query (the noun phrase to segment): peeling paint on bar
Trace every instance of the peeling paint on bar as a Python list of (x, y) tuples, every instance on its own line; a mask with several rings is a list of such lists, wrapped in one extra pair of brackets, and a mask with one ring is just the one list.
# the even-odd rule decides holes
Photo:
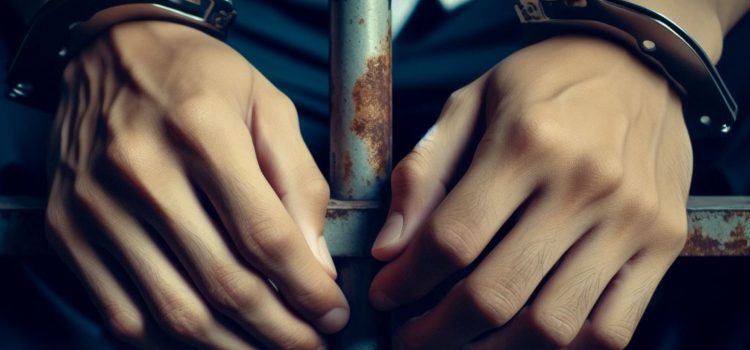
[[(750, 256), (750, 197), (691, 197), (688, 210), (688, 239), (681, 256)], [(326, 215), (326, 237), (331, 246), (332, 254), (337, 257), (369, 257), (369, 245), (377, 232), (387, 208), (379, 201), (351, 201), (331, 200)], [(50, 253), (44, 238), (44, 210), (45, 202), (44, 198), (0, 197), (0, 255), (33, 255)], [(350, 238), (344, 238), (347, 236), (360, 235), (355, 241)]]
[(750, 256), (750, 199), (746, 197), (693, 197), (689, 205), (688, 216), (688, 239), (681, 255), (686, 256)]
[(339, 277), (338, 282), (350, 303), (351, 311), (350, 321), (343, 330), (328, 340), (332, 348), (370, 350), (389, 348), (389, 337), (379, 334), (385, 328), (379, 320), (382, 316), (372, 308), (367, 300), (370, 283), (379, 266), (370, 256), (370, 248), (384, 220), (385, 212), (384, 198), (391, 169), (392, 125), (392, 45), (389, 0), (331, 0), (330, 4), (331, 102), (330, 153), (330, 182), (332, 198), (326, 213), (325, 237), (331, 252), (335, 257)]
[(379, 201), (347, 201), (331, 200), (326, 211), (325, 236), (331, 254), (337, 257), (369, 257), (370, 248), (384, 220), (386, 210)]
[(374, 200), (381, 198), (387, 187), (391, 165), (392, 123), (392, 51), (390, 23), (390, 2), (386, 0), (331, 0), (331, 115), (330, 172), (332, 197), (341, 200)]

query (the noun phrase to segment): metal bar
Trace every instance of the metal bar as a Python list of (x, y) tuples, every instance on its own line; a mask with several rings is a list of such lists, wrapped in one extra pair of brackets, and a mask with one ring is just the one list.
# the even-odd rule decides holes
[(385, 190), (391, 165), (392, 69), (390, 14), (390, 0), (335, 0), (330, 2), (331, 26), (331, 71), (331, 107), (330, 168), (332, 194), (334, 198), (344, 200), (378, 200)]
[(330, 5), (330, 73), (331, 81), (330, 168), (330, 184), (333, 199), (328, 206), (325, 236), (337, 266), (339, 284), (350, 303), (351, 313), (349, 324), (342, 331), (329, 339), (332, 348), (351, 349), (378, 349), (389, 348), (387, 318), (373, 310), (368, 300), (369, 285), (379, 266), (370, 256), (369, 251), (378, 229), (382, 225), (385, 206), (383, 202), (387, 188), (391, 168), (392, 122), (392, 68), (390, 6), (390, 0), (331, 0)]
[[(750, 256), (750, 197), (691, 197), (688, 204), (688, 240), (681, 256)], [(382, 206), (379, 202), (365, 201), (342, 201), (332, 200), (327, 211), (326, 237), (335, 258), (366, 258), (374, 235), (382, 222), (383, 214)], [(14, 256), (47, 254), (51, 253), (44, 237), (44, 208), (46, 202), (44, 198), (13, 197), (0, 197), (0, 256)]]
[(688, 222), (689, 226), (687, 242), (681, 254), (683, 256), (750, 256), (750, 197), (691, 197), (688, 204)]
[(51, 254), (51, 250), (48, 245), (44, 233), (44, 209), (46, 206), (46, 198), (16, 197), (0, 197), (0, 256), (22, 256), (46, 254)]

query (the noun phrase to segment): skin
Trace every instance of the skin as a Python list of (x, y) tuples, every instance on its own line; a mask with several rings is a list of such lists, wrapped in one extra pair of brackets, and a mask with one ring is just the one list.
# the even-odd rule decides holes
[[(523, 205), (519, 221), (466, 278), (453, 288), (433, 310), (404, 326), (396, 339), (407, 349), (457, 348), (489, 330), (500, 329), (485, 339), (486, 348), (525, 348), (534, 345), (569, 346), (588, 319), (593, 333), (585, 338), (612, 347), (623, 348), (657, 284), (683, 246), (686, 236), (686, 204), (692, 168), (692, 154), (679, 100), (663, 79), (615, 44), (593, 38), (559, 37), (521, 50), (452, 96), (429, 135), (394, 169), (392, 215), (401, 215), (406, 236), (381, 237), (372, 253), (388, 263), (372, 282), (371, 298), (375, 306), (383, 310), (419, 299), (455, 272), (474, 263), (509, 217)], [(466, 152), (474, 152), (471, 165), (453, 189), (446, 188), (456, 162)], [(476, 149), (466, 149), (472, 131), (480, 124), (488, 125)], [(478, 115), (486, 94), (486, 115)], [(538, 286), (542, 289), (526, 307), (532, 293)], [(573, 62), (589, 62), (575, 69)], [(560, 71), (559, 64), (571, 68)], [(550, 279), (539, 285), (548, 273)]]
[[(339, 331), (348, 320), (348, 305), (334, 281), (336, 272), (321, 236), (329, 189), (302, 140), (293, 103), (231, 48), (199, 31), (175, 24), (145, 21), (117, 25), (68, 64), (52, 139), (52, 184), (47, 212), (48, 236), (54, 247), (80, 278), (115, 334), (138, 348), (193, 347), (213, 349), (282, 348), (316, 349), (326, 346), (320, 334)], [(600, 347), (619, 348), (626, 346), (652, 292), (685, 241), (685, 208), (692, 161), (679, 101), (663, 78), (616, 45), (587, 37), (559, 37), (522, 49), (452, 96), (434, 128), (394, 170), (391, 216), (373, 249), (374, 256), (388, 263), (373, 283), (371, 296), (375, 305), (385, 310), (414, 301), (452, 273), (474, 262), (512, 212), (525, 204), (520, 220), (468, 277), (459, 283), (431, 311), (397, 331), (396, 343), (408, 348)], [(739, 16), (726, 2), (693, 0), (679, 9), (709, 28), (685, 26), (690, 32), (723, 34)], [(719, 58), (720, 40), (709, 34), (703, 43), (715, 60)], [(454, 172), (459, 158), (474, 156), (467, 173)], [(475, 129), (484, 133), (478, 148), (470, 148), (468, 140)], [(721, 17), (694, 16), (705, 3)], [(461, 178), (456, 188), (445, 187), (452, 176)]]
[(347, 302), (335, 282), (336, 271), (322, 237), (325, 207), (329, 197), (328, 186), (303, 142), (293, 104), (238, 53), (225, 44), (194, 29), (165, 22), (141, 22), (118, 25), (70, 63), (65, 72), (63, 97), (55, 120), (52, 156), (57, 157), (47, 212), (49, 240), (79, 276), (116, 335), (139, 347), (160, 347), (163, 342), (181, 342), (203, 348), (248, 349), (264, 345), (271, 348), (318, 349), (325, 345), (320, 333), (337, 332), (347, 323), (349, 310)]
[[(556, 348), (587, 349), (622, 349), (628, 344), (655, 288), (683, 247), (687, 234), (686, 205), (692, 170), (692, 151), (679, 100), (664, 77), (620, 46), (602, 39), (582, 36), (560, 36), (523, 48), (495, 66), (480, 78), (452, 94), (434, 126), (392, 172), (392, 200), (389, 216), (373, 247), (372, 256), (387, 263), (371, 283), (370, 298), (376, 309), (390, 310), (422, 298), (455, 273), (468, 270), (468, 275), (452, 287), (428, 312), (407, 322), (393, 336), (397, 349), (537, 349)], [(715, 63), (720, 57), (722, 36), (750, 6), (750, 1), (736, 2), (730, 11), (726, 2), (700, 1), (632, 1), (649, 6), (669, 16), (696, 36)], [(470, 166), (463, 174), (455, 171), (460, 157), (471, 156)], [(477, 147), (470, 147), (470, 138), (475, 131), (482, 135)], [(490, 244), (503, 226), (509, 229), (496, 245)], [(513, 212), (519, 217), (517, 223), (507, 223)], [(460, 178), (453, 188), (446, 186), (454, 178)]]

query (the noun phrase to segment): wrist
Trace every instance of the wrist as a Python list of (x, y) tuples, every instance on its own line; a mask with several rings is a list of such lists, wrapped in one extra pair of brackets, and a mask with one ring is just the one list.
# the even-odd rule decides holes
[(745, 15), (750, 11), (750, 0), (694, 0), (690, 1), (680, 0), (626, 0), (632, 3), (660, 13), (670, 19), (687, 32), (698, 42), (714, 64), (720, 60), (725, 34)]
[[(651, 98), (662, 99), (672, 95), (676, 96), (672, 90), (665, 76), (621, 45), (611, 40), (596, 36), (581, 34), (571, 34), (552, 37), (534, 45), (542, 47), (534, 53), (539, 57), (556, 57), (555, 62), (557, 69), (546, 74), (542, 79), (547, 79), (547, 82), (539, 82), (539, 86), (546, 85), (551, 96), (565, 87), (599, 78), (607, 78), (611, 83), (613, 88), (604, 89), (621, 96), (626, 106), (638, 106)], [(543, 62), (534, 62), (525, 66), (532, 70)], [(522, 79), (535, 75), (533, 72), (525, 72)]]
[(719, 10), (719, 6), (717, 2), (712, 0), (695, 0), (691, 1), (679, 0), (627, 0), (627, 1), (659, 13), (670, 19), (688, 33), (701, 47), (715, 65), (720, 58), (723, 47), (723, 38), (730, 25), (727, 24), (729, 20), (723, 16), (723, 12)]
[[(29, 28), (22, 43), (11, 62), (6, 79), (9, 87), (9, 97), (19, 102), (51, 112), (53, 112), (59, 98), (59, 78), (67, 63), (94, 40), (101, 39), (103, 33), (118, 23), (148, 20), (170, 21), (196, 28), (218, 38), (224, 38), (229, 26), (236, 15), (230, 0), (203, 1), (197, 2), (188, 0), (120, 1), (60, 0), (47, 2), (34, 16), (33, 24)], [(143, 52), (146, 56), (152, 52)], [(144, 45), (140, 47), (155, 47)], [(173, 58), (170, 63), (175, 64)]]
[[(167, 21), (153, 20), (138, 21), (126, 22), (114, 25), (102, 37), (110, 43), (115, 51), (121, 54), (136, 51), (147, 50), (142, 52), (134, 52), (137, 56), (147, 57), (159, 51), (161, 52), (170, 51), (188, 46), (196, 40), (208, 39), (218, 41), (201, 31), (185, 25)], [(142, 40), (145, 38), (150, 38), (150, 40)]]

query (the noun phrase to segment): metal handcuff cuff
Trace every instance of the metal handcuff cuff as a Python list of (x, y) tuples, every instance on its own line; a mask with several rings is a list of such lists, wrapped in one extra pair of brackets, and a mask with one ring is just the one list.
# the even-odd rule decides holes
[(533, 28), (542, 32), (559, 32), (560, 27), (572, 27), (606, 35), (618, 39), (638, 53), (646, 60), (661, 70), (682, 97), (686, 125), (692, 138), (728, 134), (736, 118), (737, 106), (716, 69), (698, 43), (675, 23), (658, 13), (623, 0), (517, 0), (516, 11), (521, 22), (529, 28)]
[(116, 24), (128, 21), (156, 19), (170, 21), (187, 25), (220, 39), (226, 38), (228, 28), (236, 16), (232, 0), (50, 0), (45, 2), (35, 15), (21, 44), (11, 63), (6, 81), (8, 85), (8, 96), (17, 101), (52, 113), (56, 107), (59, 96), (61, 75), (70, 57), (72, 57), (101, 32)]
[[(736, 120), (737, 106), (717, 71), (703, 50), (684, 30), (667, 18), (646, 8), (621, 0), (518, 0), (516, 10), (521, 22), (539, 29), (571, 26), (608, 34), (618, 38), (660, 69), (682, 96), (686, 122), (692, 137), (698, 137), (727, 134)], [(135, 19), (160, 19), (182, 23), (199, 29), (218, 38), (225, 38), (228, 27), (236, 16), (231, 0), (49, 0), (37, 13), (8, 71), (9, 96), (21, 102), (50, 111), (54, 110), (59, 92), (59, 77), (68, 60), (97, 34), (115, 24)]]

